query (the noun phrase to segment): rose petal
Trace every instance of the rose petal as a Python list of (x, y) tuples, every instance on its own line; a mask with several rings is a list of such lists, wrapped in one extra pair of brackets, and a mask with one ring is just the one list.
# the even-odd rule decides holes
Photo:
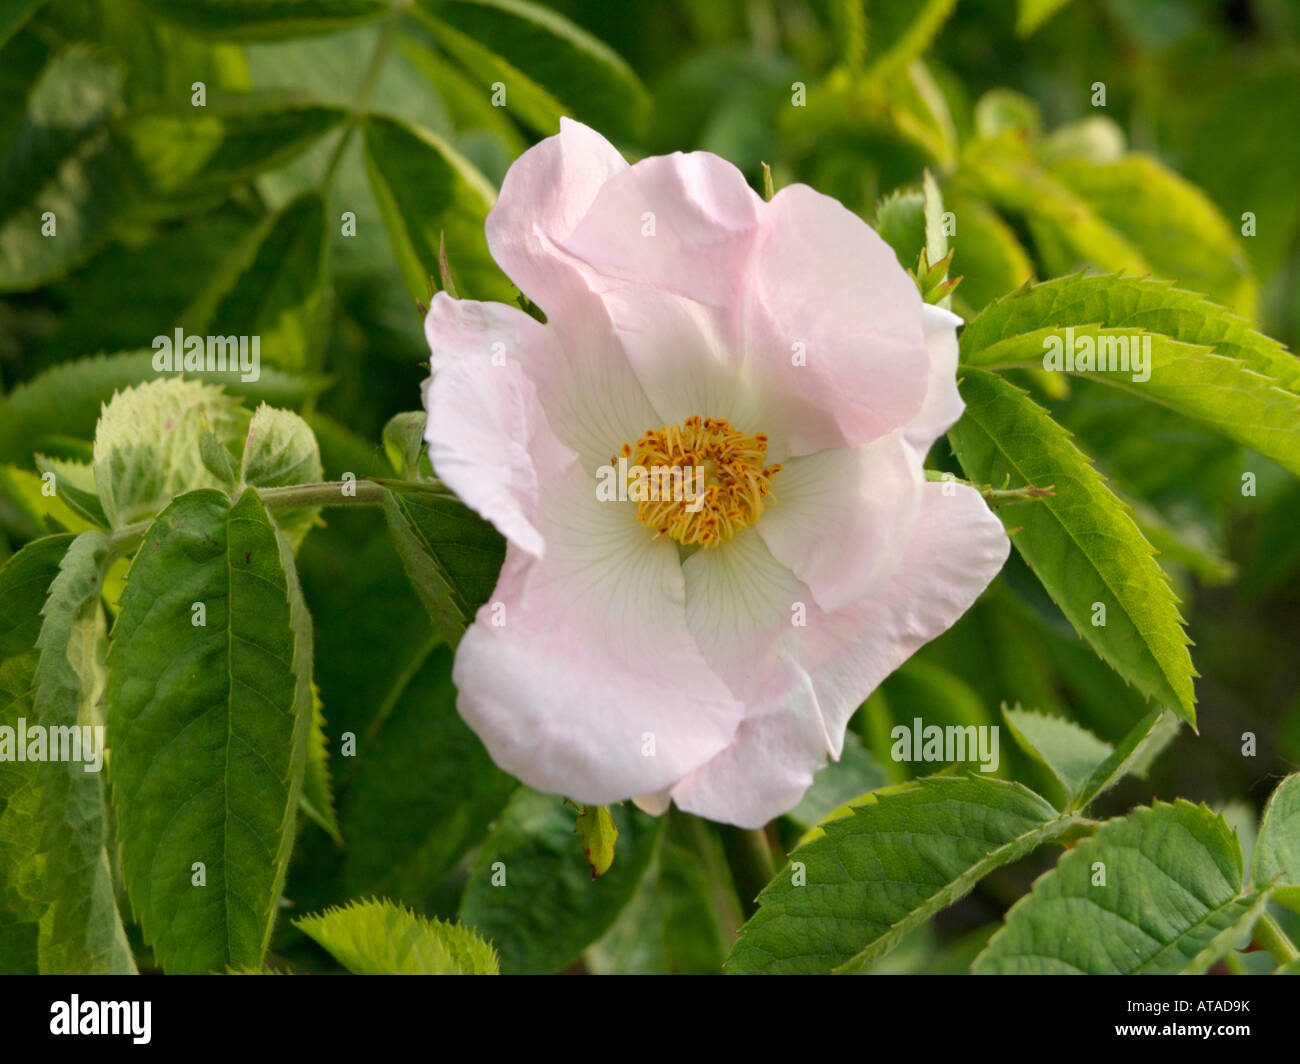
[(758, 228), (759, 200), (733, 165), (709, 153), (698, 152), (645, 159), (612, 177), (598, 193), (587, 214), (562, 246), (585, 264), (588, 281), (601, 300), (624, 354), (657, 414), (642, 430), (681, 422), (693, 415), (726, 418), (743, 428), (760, 408), (752, 392), (741, 383), (745, 353), (738, 323), (750, 250)]
[(1002, 524), (977, 491), (961, 484), (926, 483), (922, 489), (922, 503), (913, 535), (898, 570), (878, 590), (859, 603), (830, 614), (810, 613), (808, 627), (800, 632), (798, 657), (810, 671), (832, 735), (840, 745), (848, 719), (870, 692), (922, 646), (948, 629), (968, 610), (1001, 569), (1010, 551), (1010, 541)]
[[(442, 292), (435, 295), (425, 322), (435, 379), (451, 361), (472, 360), (478, 373), (499, 373), (508, 365), (514, 367), (504, 377), (511, 380), (521, 371), (527, 377), (556, 439), (577, 455), (581, 467), (591, 473), (610, 460), (623, 442), (635, 442), (648, 427), (658, 427), (657, 415), (637, 383), (594, 295), (596, 314), (572, 320), (573, 329), (561, 330), (557, 324), (544, 326), (519, 309), (501, 304), (452, 299)], [(466, 461), (475, 465), (504, 459), (508, 455), (481, 434), (466, 435)], [(442, 416), (458, 426), (465, 421), (465, 411), (451, 410)], [(496, 421), (461, 426), (472, 432)], [(440, 454), (453, 443), (446, 437), (440, 443)], [(529, 441), (518, 438), (515, 442), (527, 449)], [(486, 377), (485, 385), (503, 378)]]
[(551, 343), (535, 346), (523, 362), (556, 429), (579, 455), (583, 468), (593, 472), (626, 442), (632, 442), (660, 422), (632, 373), (602, 303), (590, 292), (587, 267), (559, 246), (585, 216), (603, 185), (628, 167), (613, 145), (587, 126), (562, 117), (560, 132), (528, 150), (510, 167), (486, 224), (488, 246), (495, 260), (522, 291), (546, 312)]
[[(633, 504), (597, 502), (591, 479), (573, 467), (560, 482), (545, 485), (538, 524), (547, 547), (540, 561), (511, 546), (492, 601), (484, 606), (458, 648), (453, 671), (462, 716), (482, 739), (496, 763), (534, 788), (593, 805), (661, 791), (727, 747), (744, 710), (705, 662), (686, 627), (684, 583), (675, 542), (653, 538), (635, 521)], [(494, 605), (504, 606), (504, 625), (494, 627)]]
[(826, 761), (827, 753), (811, 743), (807, 717), (794, 713), (780, 713), (742, 721), (733, 744), (703, 767), (690, 775), (672, 790), (672, 798), (681, 810), (709, 819), (746, 828), (758, 828), (796, 806), (813, 781), (814, 774)]
[(811, 455), (787, 459), (773, 481), (773, 500), (755, 527), (777, 560), (789, 568), (810, 587), (820, 608), (833, 611), (863, 598), (899, 565), (916, 521), (924, 476), (920, 460), (900, 429), (863, 446), (824, 451)]
[[(434, 373), (423, 394), (429, 417), (425, 429), (430, 461), (441, 480), (465, 502), (521, 549), (535, 556), (543, 552), (543, 539), (536, 525), (541, 483), (577, 461), (575, 454), (555, 437), (538, 398), (536, 388), (516, 360), (495, 364), (490, 353), (491, 337), (507, 335), (507, 328), (535, 324), (522, 313), (512, 320), (509, 308), (483, 303), (464, 308), (440, 293), (426, 321), (431, 345)], [(456, 314), (447, 313), (449, 304), (456, 308)]]
[(598, 192), (586, 214), (562, 244), (564, 249), (590, 266), (597, 290), (624, 283), (671, 292), (720, 308), (739, 305), (747, 260), (757, 229), (761, 201), (732, 164), (708, 152), (692, 152), (647, 158), (610, 177)]
[(661, 816), (666, 813), (671, 803), (671, 788), (666, 788), (655, 793), (633, 797), (632, 801), (641, 810), (652, 816)]
[(586, 288), (580, 265), (559, 247), (586, 214), (600, 190), (610, 178), (628, 167), (616, 149), (595, 130), (566, 118), (561, 118), (559, 134), (545, 139), (521, 155), (507, 172), (496, 203), (486, 219), (486, 236), (490, 253), (513, 282), (551, 317)]
[(808, 590), (787, 568), (775, 560), (754, 528), (717, 547), (693, 553), (685, 564), (688, 625), (706, 659), (745, 705), (745, 718), (728, 749), (671, 788), (677, 806), (691, 812), (726, 809), (726, 816), (702, 815), (754, 828), (794, 806), (835, 744), (825, 728), (821, 709), (810, 677), (793, 655), (794, 643), (789, 637), (797, 604), (810, 598)]
[[(865, 223), (832, 200), (804, 186), (789, 186), (767, 204), (758, 199), (735, 168), (706, 152), (646, 159), (609, 179), (562, 248), (586, 264), (589, 283), (602, 300), (637, 378), (665, 424), (693, 415), (725, 417), (745, 432), (767, 434), (774, 458), (862, 444), (908, 424), (923, 409), (930, 363), (921, 326), (921, 298), (887, 246)], [(653, 216), (654, 236), (642, 228)]]
[(742, 361), (732, 338), (724, 331), (713, 308), (654, 287), (627, 287), (603, 292), (600, 297), (612, 322), (623, 354), (655, 413), (644, 429), (683, 423), (690, 416), (725, 418), (736, 427), (750, 434), (764, 430), (764, 398), (743, 383)]
[(963, 323), (960, 317), (940, 307), (926, 304), (922, 306), (924, 337), (930, 362), (926, 395), (922, 408), (905, 429), (907, 437), (923, 460), (936, 439), (945, 433), (962, 415), (965, 406), (957, 388), (956, 375), (959, 354), (956, 328)]
[(762, 234), (754, 247), (753, 277), (746, 329), (749, 373), (775, 409), (791, 412), (782, 428), (792, 454), (809, 454), (824, 449), (863, 444), (908, 424), (923, 406), (929, 361), (921, 328), (921, 297), (891, 250), (867, 224), (836, 201), (800, 184), (783, 188), (764, 209)]
[[(849, 718), (880, 682), (923, 645), (953, 625), (997, 574), (1009, 551), (1009, 538), (978, 492), (961, 485), (925, 484), (914, 536), (896, 573), (866, 599), (833, 613), (821, 611), (806, 588), (773, 559), (755, 535), (744, 542), (745, 558), (727, 560), (722, 553), (742, 536), (712, 551), (699, 551), (686, 562), (688, 618), (704, 654), (746, 704), (746, 718), (732, 747), (673, 787), (673, 801), (695, 814), (746, 827), (756, 827), (794, 806), (828, 751), (838, 758)], [(793, 625), (795, 604), (803, 604), (806, 626)], [(695, 602), (696, 594), (708, 592), (708, 604)]]

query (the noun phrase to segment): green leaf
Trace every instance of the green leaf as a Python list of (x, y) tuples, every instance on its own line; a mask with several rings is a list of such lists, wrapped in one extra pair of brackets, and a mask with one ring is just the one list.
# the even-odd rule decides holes
[(1081, 277), (1075, 276), (1025, 288), (986, 308), (963, 332), (960, 343), (963, 362), (972, 366), (1044, 366), (1046, 338), (1061, 335), (1061, 326), (1073, 326), (1075, 337), (1130, 337), (1151, 333), (1149, 380), (1134, 381), (1135, 373), (1118, 370), (1086, 372), (1087, 376), (1161, 404), (1275, 460), (1294, 473), (1300, 474), (1300, 362), (1280, 345), (1254, 332), (1247, 322), (1196, 295), (1174, 289), (1169, 283), (1118, 277)]
[(424, 430), (429, 417), (425, 411), (411, 411), (394, 415), (385, 425), (382, 435), (385, 452), (395, 472), (408, 481), (416, 481), (420, 475), (420, 458), (425, 446)]
[(324, 202), (317, 193), (306, 193), (268, 217), (227, 267), (223, 277), (187, 311), (187, 333), (250, 337), (260, 360), (291, 371), (318, 367), (322, 359), (324, 312), (327, 298), (330, 237), (326, 223)]
[(1073, 275), (1022, 288), (993, 305), (967, 325), (960, 338), (961, 360), (981, 366), (997, 360), (996, 344), (1024, 333), (1070, 324), (1094, 324), (1113, 329), (1130, 329), (1162, 334), (1186, 344), (1213, 347), (1219, 355), (1245, 362), (1256, 373), (1277, 378), (1286, 388), (1300, 387), (1300, 361), (1280, 343), (1257, 332), (1252, 323), (1198, 294), (1175, 288), (1173, 282), (1118, 275)]
[[(528, 142), (507, 115), (507, 109), (492, 106), (490, 94), (484, 93), (482, 83), (443, 55), (406, 37), (399, 42), (400, 53), (434, 88), (446, 107), (453, 128), (463, 135), (458, 139), (463, 149), (488, 177), (498, 184), (507, 166), (528, 147)], [(489, 152), (492, 166), (478, 160)]]
[(355, 902), (293, 921), (296, 926), (327, 950), (352, 973), (362, 975), (497, 975), (498, 961), (495, 951), (468, 927), (420, 916), (385, 899)]
[[(179, 496), (153, 523), (131, 567), (108, 657), (107, 705), (114, 794), (126, 884), (136, 913), (162, 967), (170, 973), (222, 970), (228, 965), (260, 965), (267, 946), (292, 844), (311, 723), (312, 630), (289, 550), (253, 490), (232, 507), (225, 494), (204, 489)], [(203, 863), (207, 885), (195, 885), (196, 861)], [(195, 624), (197, 603), (206, 607), (205, 625)]]
[(1018, 8), (1015, 31), (1018, 37), (1027, 37), (1031, 35), (1057, 11), (1070, 2), (1070, 0), (1018, 0)]
[(4, 45), (24, 24), (45, 0), (14, 0), (0, 16), (0, 48)]
[[(450, 137), (447, 102), (432, 91), (403, 53), (402, 43), (416, 32), (409, 19), (402, 18), (362, 26), (330, 36), (245, 46), (253, 84), (292, 93), (308, 93), (311, 99), (341, 106), (352, 114), (351, 126), (361, 124), (365, 111), (400, 118)], [(329, 194), (333, 269), (342, 304), (362, 272), (373, 274), (364, 283), (387, 291), (391, 286), (392, 255), (381, 218), (366, 175), (361, 137), (345, 129), (322, 138), (311, 151), (278, 170), (265, 173), (257, 181), (258, 192), (267, 204), (277, 208), (304, 191), (319, 190)], [(411, 304), (403, 295), (396, 301), (404, 327), (409, 323)], [(377, 49), (384, 49), (384, 60), (370, 70)], [(356, 227), (342, 225), (344, 210), (351, 213)], [(321, 189), (325, 172), (330, 171), (327, 189)], [(472, 147), (456, 136), (455, 143), (462, 148)]]
[(508, 111), (520, 126), (531, 129), (542, 135), (551, 135), (558, 132), (560, 120), (570, 112), (551, 92), (493, 51), (491, 47), (428, 15), (417, 5), (415, 11), (435, 37), (443, 52), (455, 62), (455, 69), (462, 71), (472, 93), (492, 106), (492, 100), (505, 101), (497, 109), (503, 112)]
[(1102, 114), (1094, 114), (1082, 119), (1059, 126), (1035, 145), (1039, 156), (1046, 163), (1051, 164), (1066, 160), (1080, 160), (1099, 165), (1118, 163), (1124, 159), (1127, 151), (1127, 139), (1123, 129), (1113, 120)]
[(104, 765), (104, 730), (99, 705), (104, 683), (103, 662), (107, 636), (100, 596), (108, 560), (108, 541), (99, 531), (87, 531), (71, 544), (51, 585), (37, 646), (41, 653), (35, 676), (34, 714), (53, 744), (53, 735), (62, 734), (67, 742), (80, 731), (80, 742), (73, 741), (72, 752), (80, 751), (81, 757), (42, 764), (40, 805), (41, 849), (46, 855), (44, 896), (49, 906), (41, 918), (40, 965), (43, 974), (135, 974), (136, 968), (117, 907), (107, 848), (107, 814), (100, 772)]
[[(348, 731), (359, 738), (358, 758), (343, 756), (334, 766), (340, 781), (339, 797), (342, 804), (345, 783), (365, 762), (365, 734), (382, 715), (391, 719), (404, 710), (404, 692), (431, 651), (426, 612), (411, 587), (386, 529), (376, 513), (364, 508), (343, 506), (331, 510), (329, 522), (306, 539), (298, 559), (305, 591), (317, 619), (316, 674), (334, 742), (341, 743)], [(353, 464), (328, 423), (315, 414), (310, 421), (318, 433), (328, 466), (365, 472), (366, 466)], [(378, 463), (373, 443), (364, 449), (360, 461)], [(357, 602), (383, 602), (383, 609), (357, 609)], [(369, 675), (377, 682), (357, 685), (356, 676)], [(357, 843), (345, 823), (345, 838)], [(336, 757), (342, 753), (340, 746), (331, 745)]]
[(84, 46), (76, 46), (55, 57), (42, 72), (29, 97), (27, 111), (0, 158), (0, 290), (29, 290), (62, 275), (89, 257), (109, 239), (126, 198), (119, 160), (113, 151), (106, 119), (121, 99), (121, 75), (113, 64)]
[(880, 235), (893, 249), (901, 265), (908, 269), (914, 265), (926, 244), (925, 194), (915, 190), (896, 190), (880, 201), (876, 208), (875, 227)]
[(1073, 722), (1066, 719), (1003, 706), (1003, 715), (1015, 738), (1029, 755), (1050, 771), (1064, 792), (1066, 806), (1078, 809), (1078, 800), (1095, 771), (1113, 752), (1113, 748)]
[(1094, 769), (1075, 801), (1076, 808), (1084, 808), (1096, 797), (1114, 785), (1127, 774), (1145, 772), (1148, 758), (1163, 748), (1178, 729), (1179, 724), (1173, 713), (1157, 708), (1137, 722), (1107, 757)]
[(394, 119), (372, 116), (365, 122), (365, 167), (395, 255), (412, 300), (428, 299), (428, 278), (437, 272), (439, 240), (444, 233), (457, 272), (459, 289), (475, 299), (512, 301), (513, 290), (488, 254), (483, 221), (496, 196), (491, 186), (473, 166), (437, 135)]
[(1125, 235), (1102, 219), (1086, 200), (1045, 169), (1016, 131), (1008, 131), (996, 137), (972, 141), (962, 154), (960, 165), (953, 179), (960, 191), (986, 199), (1005, 211), (1024, 216), (1048, 273), (1062, 273), (1086, 263), (1108, 271), (1126, 270), (1139, 274), (1151, 274), (1152, 268), (1135, 245)]
[(207, 384), (180, 378), (163, 378), (120, 393), (103, 409), (94, 443), (94, 479), (105, 514), (114, 529), (158, 512), (178, 494), (192, 489), (223, 486), (201, 462), (201, 435), (205, 422), (222, 442), (243, 434), (248, 415), (234, 398)]
[(55, 50), (55, 42), (48, 39), (42, 40), (36, 33), (20, 31), (16, 33), (12, 41), (4, 46), (5, 63), (0, 65), (0, 145), (8, 143), (23, 121), (31, 88), (38, 79), (41, 71)]
[(301, 810), (322, 828), (337, 844), (342, 845), (343, 841), (333, 798), (333, 788), (329, 763), (329, 755), (325, 730), (325, 721), (318, 692), (313, 683), (312, 714), (312, 726), (308, 744), (307, 762), (300, 800)]
[(1176, 599), (1146, 542), (1127, 511), (1064, 430), (1016, 386), (982, 370), (965, 369), (960, 387), (967, 408), (948, 436), (965, 471), (974, 482), (1001, 485), (1009, 475), (1015, 485), (1054, 486), (1052, 495), (999, 508), (998, 515), (1009, 527), (1021, 527), (1012, 536), (1014, 545), (1078, 633), (1131, 684), (1195, 724), (1193, 669)]
[(868, 77), (886, 77), (900, 71), (926, 51), (956, 6), (956, 0), (892, 0), (888, 3), (872, 2), (868, 11), (868, 67), (866, 73)]
[(925, 156), (946, 172), (954, 164), (956, 131), (944, 96), (924, 63), (916, 59), (900, 70), (889, 64), (881, 68), (879, 76), (859, 75), (843, 67), (835, 69), (807, 100), (807, 108), (786, 108), (777, 116), (777, 127), (782, 136), (800, 143), (815, 137), (858, 139), (864, 127), (880, 133)]
[[(61, 362), (14, 389), (6, 403), (0, 398), (0, 458), (25, 461), (34, 445), (38, 450), (53, 433), (91, 440), (103, 405), (111, 400), (116, 392), (160, 379), (153, 366), (154, 352), (141, 350)], [(215, 372), (187, 372), (185, 378), (219, 385), (235, 397), (246, 397), (280, 406), (298, 403), (322, 391), (328, 381), (320, 376), (292, 375), (265, 366), (256, 382), (242, 382), (237, 375)]]
[(574, 835), (574, 815), (561, 799), (520, 787), (508, 805), (474, 861), (458, 917), (493, 942), (501, 954), (503, 973), (539, 974), (561, 970), (607, 930), (635, 892), (655, 852), (663, 821), (623, 804), (610, 811), (621, 840), (619, 858), (607, 874), (595, 880)]
[(104, 5), (95, 12), (96, 25), (95, 36), (119, 58), (126, 75), (126, 93), (129, 104), (148, 106), (165, 101), (190, 100), (197, 80), (205, 85), (210, 99), (215, 90), (243, 91), (249, 87), (249, 72), (242, 46), (203, 39), (170, 23), (148, 17), (136, 4), (129, 2)]
[(1033, 263), (1012, 228), (984, 202), (972, 197), (955, 194), (946, 197), (950, 208), (960, 221), (959, 233), (954, 239), (954, 257), (950, 273), (964, 278), (956, 296), (969, 307), (979, 310), (995, 298), (1016, 289), (1034, 276)]
[[(35, 974), (39, 971), (38, 948), (41, 915), (46, 911), (45, 882), (46, 856), (40, 852), (40, 782), (37, 762), (5, 760), (0, 776), (0, 970), (12, 974)], [(0, 728), (17, 729), (19, 719), (33, 720), (32, 690), (40, 653), (35, 648), (41, 625), (41, 614), (49, 587), (58, 574), (60, 562), (75, 537), (66, 534), (45, 537), (28, 544), (0, 565)], [(8, 749), (5, 756), (12, 758), (15, 751)]]
[(472, 846), (480, 842), (517, 787), (516, 781), (495, 766), (481, 743), (456, 712), (456, 690), (450, 679), (452, 655), (445, 647), (430, 654), (427, 644), (411, 661), (393, 665), (400, 678), (365, 733), (361, 734), (340, 801), (340, 818), (348, 846), (343, 867), (344, 887), (349, 894), (375, 891), (414, 903), (422, 902)]
[(926, 169), (922, 183), (924, 206), (925, 232), (925, 248), (928, 261), (931, 265), (938, 264), (948, 253), (949, 247), (943, 221), (944, 207), (943, 199), (938, 185), (932, 174)]
[(616, 52), (554, 11), (525, 0), (421, 0), (416, 10), (432, 31), (439, 44), (463, 64), (478, 83), (485, 98), (491, 96), (498, 81), (506, 87), (505, 109), (542, 135), (556, 134), (561, 114), (569, 114), (615, 138), (638, 139), (644, 134), (651, 100), (633, 71)]
[(980, 138), (992, 139), (1009, 132), (1024, 140), (1033, 140), (1041, 134), (1042, 128), (1041, 108), (1035, 100), (1017, 91), (1003, 88), (995, 88), (983, 94), (975, 104), (973, 115), (977, 134)]
[(226, 445), (207, 423), (206, 418), (202, 418), (200, 426), (200, 457), (203, 467), (228, 492), (233, 490), (238, 482), (238, 474), (235, 469), (230, 452)]
[(618, 833), (607, 806), (579, 806), (575, 831), (581, 834), (583, 850), (591, 870), (591, 879), (595, 880), (606, 873), (613, 864)]
[[(1072, 631), (1068, 623), (1049, 606), (1033, 607), (1006, 588), (995, 588), (978, 607), (983, 616), (981, 637), (974, 641), (978, 648), (964, 668), (978, 668), (984, 655), (991, 656), (997, 666), (987, 698), (1004, 697), (1068, 716), (1107, 741), (1123, 749), (1136, 725), (1153, 716), (1145, 696), (1129, 684)], [(1141, 776), (1146, 753), (1131, 769)], [(1179, 726), (1171, 712), (1170, 721), (1175, 729)]]
[(130, 153), (135, 177), (148, 197), (191, 197), (224, 193), (233, 186), (289, 162), (342, 122), (348, 116), (343, 108), (305, 101), (285, 93), (215, 94), (202, 109), (185, 103), (132, 112), (117, 123), (117, 132)]
[(1179, 284), (1249, 315), (1255, 313), (1255, 283), (1240, 239), (1208, 197), (1199, 189), (1149, 156), (1134, 154), (1099, 166), (1085, 159), (1071, 157), (1048, 167), (1055, 177), (1083, 199), (1100, 218), (1131, 242), (1158, 276), (1176, 279)]
[[(97, 528), (107, 529), (109, 524), (95, 489), (93, 467), (91, 463), (60, 460), (38, 453), (32, 457), (42, 477), (48, 473), (54, 474), (54, 489), (68, 509), (74, 512), (82, 522), (87, 522)], [(76, 530), (69, 524), (68, 530)]]
[[(262, 488), (314, 483), (323, 480), (323, 469), (317, 440), (309, 424), (300, 416), (290, 411), (275, 409), (263, 403), (254, 413), (249, 426), (239, 470), (240, 491), (247, 486)], [(318, 517), (319, 507), (299, 507), (278, 510), (273, 521), (295, 549)]]
[(1252, 880), (1258, 888), (1272, 887), (1274, 896), (1290, 906), (1300, 902), (1300, 774), (1292, 774), (1283, 779), (1270, 797), (1263, 813), (1252, 861)]
[(454, 646), (479, 609), (491, 597), (504, 557), (504, 540), (491, 526), (452, 495), (424, 491), (388, 492), (384, 497), (385, 514), (405, 570), (430, 615), (436, 633)]
[(726, 966), (733, 973), (799, 973), (852, 972), (890, 951), (906, 933), (967, 893), (992, 869), (1016, 860), (1067, 830), (1073, 819), (1057, 813), (1047, 801), (1021, 785), (979, 776), (949, 777), (926, 777), (883, 792), (852, 809), (852, 814), (823, 822), (824, 833), (792, 851), (790, 864), (759, 894), (759, 912), (746, 924)]
[(1160, 803), (1104, 824), (1093, 837), (1083, 839), (1011, 909), (1004, 927), (994, 935), (971, 969), (978, 974), (1151, 974), (1202, 973), (1225, 952), (1262, 909), (1266, 894), (1243, 890), (1241, 850), (1224, 819), (1208, 809), (1181, 800), (1172, 805)]
[(389, 0), (140, 0), (152, 13), (195, 32), (210, 36), (246, 40), (272, 39), (333, 32), (390, 14)]
[(706, 822), (673, 809), (668, 814), (659, 849), (637, 892), (608, 932), (584, 953), (584, 963), (593, 974), (719, 974), (728, 949), (742, 917), (717, 832)]
[(55, 531), (81, 532), (91, 527), (91, 522), (80, 512), (70, 506), (66, 495), (59, 497), (56, 480), (56, 494), (46, 495), (43, 490), (47, 482), (38, 474), (9, 465), (0, 465), (0, 497), (6, 498), (14, 504), (44, 532)]

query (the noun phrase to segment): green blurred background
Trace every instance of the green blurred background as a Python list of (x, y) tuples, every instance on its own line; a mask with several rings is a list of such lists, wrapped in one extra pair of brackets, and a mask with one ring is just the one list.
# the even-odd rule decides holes
[[(455, 210), (407, 143), (373, 144), (336, 124), (289, 159), (274, 134), (249, 146), (249, 165), (219, 182), (170, 178), (164, 195), (148, 181), (177, 163), (169, 136), (131, 117), (184, 112), (200, 80), (216, 113), (247, 91), (389, 115), (450, 145), (495, 187), (513, 159), (569, 113), (602, 131), (630, 156), (705, 148), (733, 161), (759, 189), (766, 161), (778, 186), (804, 180), (873, 221), (880, 199), (933, 171), (954, 214), (958, 308), (967, 316), (1024, 281), (1091, 267), (1173, 279), (1235, 309), (1293, 348), (1300, 334), (1300, 4), (1292, 0), (989, 0), (871, 3), (824, 0), (559, 0), (547, 6), (591, 36), (495, 23), (470, 4), (422, 2), (401, 18), (276, 42), (219, 39), (159, 16), (163, 0), (59, 0), (40, 6), (0, 49), (0, 377), (13, 405), (0, 407), (0, 462), (31, 475), (34, 452), (86, 459), (97, 402), (131, 380), (72, 369), (40, 424), (19, 414), (15, 389), (60, 365), (98, 354), (139, 350), (182, 322), (288, 324), (262, 356), (319, 434), (327, 476), (387, 469), (378, 434), (392, 414), (417, 407), (427, 361), (411, 264), (433, 273), (428, 244)], [(1272, 463), (1159, 409), (1087, 381), (1065, 386), (1021, 375), (1129, 500), (1182, 598), (1198, 670), (1200, 735), (1182, 732), (1149, 773), (1107, 795), (1098, 816), (1174, 794), (1227, 807), (1242, 826), (1279, 777), (1300, 767), (1300, 485)], [(382, 734), (390, 762), (367, 777), (338, 779), (344, 830), (369, 841), (343, 860), (322, 835), (305, 835), (290, 880), (302, 908), (379, 888), (436, 912), (454, 910), (460, 879), (431, 881), (396, 855), (418, 852), (443, 808), (427, 793), (486, 756), (452, 713), (447, 654), (427, 645), (425, 616), (373, 514), (337, 513), (305, 542), (300, 565), (317, 632), (317, 678), (332, 733)], [(893, 721), (996, 722), (1003, 701), (1069, 715), (1114, 742), (1140, 712), (1140, 698), (1086, 648), (1014, 554), (1003, 577), (965, 619), (890, 678), (855, 720), (850, 770), (863, 785), (901, 777), (908, 766), (879, 767)], [(18, 212), (54, 178), (81, 248), (40, 270), (18, 231)], [(993, 877), (937, 925), (954, 954), (1044, 867), (1032, 862)], [(449, 256), (465, 297), (509, 297), (509, 286), (449, 224)], [(0, 551), (6, 553), (42, 532), (15, 472), (0, 484)], [(403, 250), (367, 164), (395, 181), (396, 214), (442, 211)], [(325, 188), (325, 241), (279, 214), (305, 191)], [(232, 297), (251, 260), (265, 274), (274, 323)], [(1034, 770), (1008, 754), (1008, 773), (1030, 779)], [(1258, 736), (1258, 756), (1242, 757), (1243, 732)], [(492, 84), (506, 84), (509, 105), (492, 107)], [(476, 785), (510, 793), (485, 767)], [(956, 470), (943, 441), (930, 463)], [(1242, 474), (1255, 474), (1256, 494), (1242, 495)], [(338, 223), (344, 211), (355, 215), (355, 236)]]

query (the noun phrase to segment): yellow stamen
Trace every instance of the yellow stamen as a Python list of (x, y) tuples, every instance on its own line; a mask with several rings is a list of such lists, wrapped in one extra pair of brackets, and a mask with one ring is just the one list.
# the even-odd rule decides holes
[[(770, 495), (772, 478), (783, 468), (780, 464), (763, 466), (769, 440), (765, 434), (745, 435), (724, 419), (703, 418), (697, 415), (675, 425), (648, 430), (633, 446), (626, 443), (619, 449), (622, 456), (631, 460), (631, 465), (653, 471), (672, 471), (672, 483), (685, 489), (638, 500), (638, 520), (655, 530), (655, 536), (666, 535), (684, 545), (715, 546), (756, 522), (775, 497)], [(696, 497), (699, 484), (696, 470), (703, 470), (703, 500)]]

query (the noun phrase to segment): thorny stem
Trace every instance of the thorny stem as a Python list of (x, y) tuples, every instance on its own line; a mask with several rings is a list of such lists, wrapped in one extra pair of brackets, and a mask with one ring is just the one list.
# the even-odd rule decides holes
[(773, 878), (776, 871), (771, 848), (764, 829), (748, 830), (722, 824), (720, 831), (725, 856), (733, 878), (744, 916), (747, 920), (757, 909), (756, 896)]
[(1253, 936), (1255, 943), (1267, 950), (1281, 966), (1300, 959), (1300, 952), (1270, 913), (1264, 912), (1255, 925)]
[[(357, 479), (257, 489), (259, 498), (269, 511), (311, 506), (382, 506), (387, 484), (407, 486), (407, 482)], [(109, 538), (109, 550), (112, 555), (117, 556), (129, 554), (136, 549), (153, 523), (153, 517), (126, 525), (114, 531)], [(441, 485), (419, 484), (420, 490), (443, 491)]]
[(1075, 816), (1071, 824), (1052, 840), (1059, 845), (1072, 844), (1081, 839), (1092, 837), (1101, 825), (1100, 821), (1095, 820), (1080, 816)]
[(1020, 502), (1040, 500), (1044, 498), (1054, 496), (1054, 485), (1039, 488), (1028, 485), (1017, 488), (995, 488), (990, 485), (978, 485), (946, 473), (933, 470), (925, 470), (926, 478), (928, 482), (954, 483), (973, 488), (979, 492), (992, 507)]

